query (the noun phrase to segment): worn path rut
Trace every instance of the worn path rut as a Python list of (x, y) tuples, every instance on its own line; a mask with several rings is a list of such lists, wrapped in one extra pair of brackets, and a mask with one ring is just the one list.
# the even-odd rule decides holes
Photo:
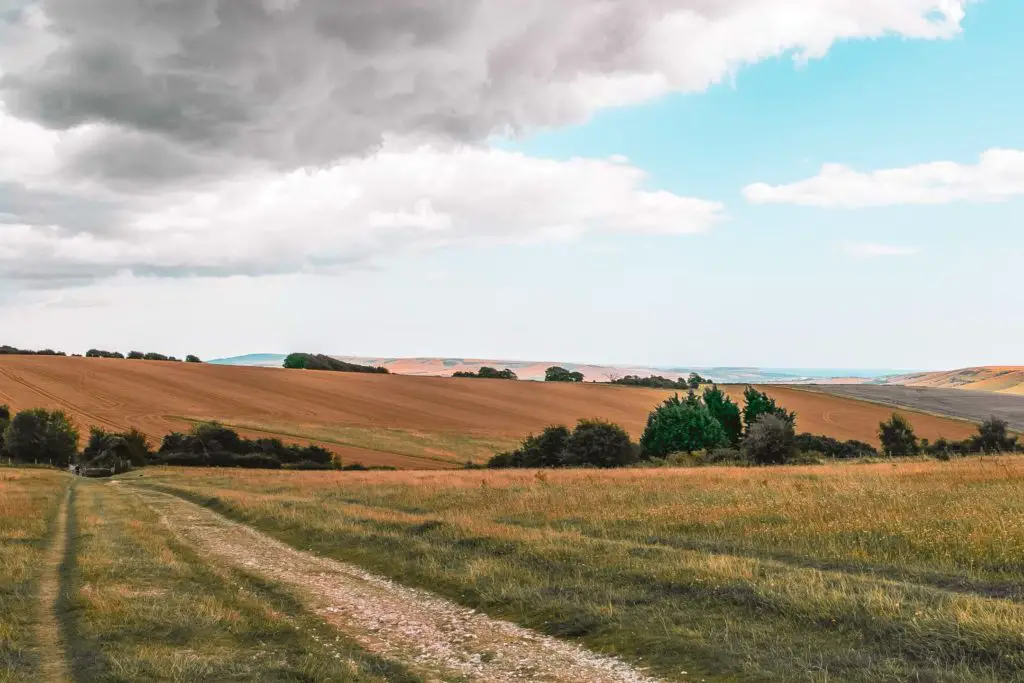
[(371, 651), (403, 661), (423, 673), (446, 680), (587, 682), (592, 683), (653, 683), (655, 679), (617, 659), (593, 653), (581, 647), (485, 615), (424, 591), (403, 586), (349, 564), (302, 552), (242, 524), (236, 523), (210, 510), (171, 495), (125, 485), (161, 516), (163, 523), (205, 557), (259, 575), (298, 590), (311, 610)]
[(59, 509), (52, 536), (51, 542), (46, 554), (40, 578), (39, 597), (37, 605), (37, 640), (40, 657), (40, 680), (49, 683), (61, 683), (71, 680), (68, 669), (66, 656), (61, 637), (60, 625), (56, 615), (60, 593), (60, 569), (66, 555), (67, 541), (67, 523), (70, 494), (70, 487)]

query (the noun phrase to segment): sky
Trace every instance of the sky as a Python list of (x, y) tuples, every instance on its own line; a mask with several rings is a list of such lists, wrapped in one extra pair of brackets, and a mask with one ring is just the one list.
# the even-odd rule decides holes
[(475, 357), (641, 365), (938, 369), (988, 364), (1024, 364), (1024, 49), (1024, 3), (1014, 0), (483, 0), (336, 2), (332, 0), (0, 0), (0, 343), (30, 348), (140, 350), (211, 357), (299, 350), (343, 355)]

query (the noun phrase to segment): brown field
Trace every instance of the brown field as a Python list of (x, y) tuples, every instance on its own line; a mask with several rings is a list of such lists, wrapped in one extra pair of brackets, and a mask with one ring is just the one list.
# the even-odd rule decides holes
[[(249, 436), (277, 435), (286, 440), (319, 443), (338, 453), (346, 463), (434, 470), (484, 458), (492, 449), (504, 447), (551, 423), (572, 423), (583, 417), (599, 417), (621, 424), (636, 438), (642, 432), (648, 412), (673, 391), (601, 385), (576, 385), (430, 377), (387, 376), (123, 360), (8, 356), (0, 358), (0, 401), (17, 410), (34, 407), (66, 410), (83, 430), (92, 425), (115, 429), (138, 428), (157, 441), (170, 431), (188, 429), (190, 421), (215, 419), (236, 427)], [(891, 414), (889, 408), (858, 400), (774, 386), (764, 388), (787, 408), (798, 412), (798, 430), (875, 443), (878, 422)], [(966, 422), (907, 412), (920, 437), (963, 438), (975, 430)], [(731, 385), (726, 391), (738, 399), (743, 387)]]
[(911, 374), (890, 378), (887, 383), (908, 386), (966, 390), (1004, 393), (1014, 395), (1024, 395), (1024, 366), (986, 366), (944, 371)]

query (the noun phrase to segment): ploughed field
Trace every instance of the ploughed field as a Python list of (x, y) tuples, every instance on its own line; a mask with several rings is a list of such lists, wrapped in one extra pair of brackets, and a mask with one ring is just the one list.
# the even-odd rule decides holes
[(864, 400), (977, 422), (983, 421), (992, 415), (1005, 420), (1013, 431), (1024, 432), (1024, 395), (930, 387), (882, 385), (820, 385), (812, 389), (833, 395)]
[[(285, 441), (315, 442), (339, 454), (344, 463), (419, 469), (450, 468), (468, 461), (480, 462), (548, 425), (598, 417), (621, 424), (636, 438), (641, 434), (649, 411), (674, 391), (591, 384), (576, 385), (516, 381), (376, 375), (107, 359), (0, 356), (0, 401), (17, 410), (35, 407), (66, 410), (85, 434), (90, 425), (121, 431), (134, 426), (158, 442), (169, 431), (186, 431), (195, 421), (218, 420), (248, 436), (276, 436)], [(854, 399), (784, 387), (760, 386), (798, 416), (797, 430), (877, 443), (877, 424), (891, 413), (890, 408)], [(961, 439), (975, 432), (971, 424), (930, 415), (907, 413), (920, 437)], [(741, 401), (743, 386), (727, 386), (726, 392)]]

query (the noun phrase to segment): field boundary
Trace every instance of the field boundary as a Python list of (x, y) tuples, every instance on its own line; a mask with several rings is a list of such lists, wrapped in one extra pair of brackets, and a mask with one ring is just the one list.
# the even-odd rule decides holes
[(960, 416), (924, 410), (919, 408), (915, 408), (893, 401), (888, 402), (876, 399), (850, 395), (839, 392), (832, 392), (827, 389), (809, 385), (787, 385), (788, 388), (809, 393), (818, 393), (833, 397), (846, 399), (904, 411), (910, 413), (962, 422), (974, 426), (979, 426), (979, 422)]

